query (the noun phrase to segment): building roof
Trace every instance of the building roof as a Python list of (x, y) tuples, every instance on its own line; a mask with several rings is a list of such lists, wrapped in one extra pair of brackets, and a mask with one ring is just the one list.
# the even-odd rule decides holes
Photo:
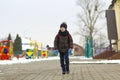
[(76, 46), (77, 46), (83, 49), (83, 47), (75, 43), (72, 44)]
[(117, 0), (112, 0), (112, 2), (110, 6), (109, 5), (109, 9), (112, 9)]

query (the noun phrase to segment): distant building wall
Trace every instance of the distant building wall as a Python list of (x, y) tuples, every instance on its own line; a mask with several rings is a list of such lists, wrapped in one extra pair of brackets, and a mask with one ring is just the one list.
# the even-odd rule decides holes
[(73, 44), (73, 50), (74, 48), (73, 55), (76, 56), (83, 56), (84, 54), (84, 49), (82, 47), (77, 44)]

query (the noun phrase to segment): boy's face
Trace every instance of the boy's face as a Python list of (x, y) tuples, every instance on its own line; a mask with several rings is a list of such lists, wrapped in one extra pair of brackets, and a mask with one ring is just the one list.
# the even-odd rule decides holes
[(64, 32), (66, 30), (64, 29), (66, 28), (62, 27), (60, 28), (61, 32)]

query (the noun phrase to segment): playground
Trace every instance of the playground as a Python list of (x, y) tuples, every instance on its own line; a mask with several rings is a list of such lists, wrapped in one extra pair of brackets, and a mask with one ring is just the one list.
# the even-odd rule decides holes
[(31, 59), (40, 58), (38, 57), (47, 58), (48, 56), (48, 51), (43, 49), (42, 50), (38, 50), (38, 44), (36, 42), (32, 43), (34, 42), (30, 43), (31, 48), (32, 47), (34, 48), (32, 49), (28, 49), (21, 51), (15, 51), (14, 53), (13, 48), (13, 44), (11, 40), (2, 40), (0, 43), (0, 60), (11, 60), (16, 57), (18, 59), (22, 58)]

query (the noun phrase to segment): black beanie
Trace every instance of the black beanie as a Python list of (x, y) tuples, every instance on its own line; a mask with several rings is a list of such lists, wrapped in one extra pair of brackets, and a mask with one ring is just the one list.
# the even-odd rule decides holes
[(67, 25), (64, 21), (60, 26), (60, 28), (63, 27), (66, 29), (67, 29)]

